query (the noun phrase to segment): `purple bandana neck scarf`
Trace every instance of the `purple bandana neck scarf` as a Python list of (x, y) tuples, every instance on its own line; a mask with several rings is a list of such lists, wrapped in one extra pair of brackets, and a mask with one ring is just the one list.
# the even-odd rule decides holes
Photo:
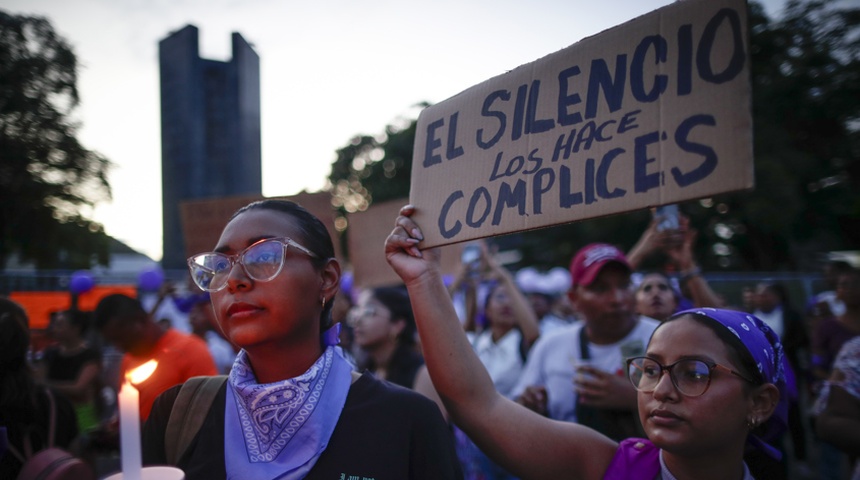
[(324, 336), (325, 351), (305, 373), (297, 377), (269, 384), (258, 384), (244, 349), (239, 353), (230, 374), (225, 415), (225, 464), (228, 478), (242, 479), (247, 478), (275, 478), (294, 479), (304, 478), (326, 447), (345, 403), (351, 382), (351, 367), (336, 348)]
[(738, 311), (709, 308), (697, 308), (675, 313), (673, 318), (688, 314), (705, 316), (719, 323), (740, 339), (755, 361), (761, 377), (766, 382), (774, 384), (780, 390), (780, 400), (773, 414), (764, 424), (764, 432), (761, 439), (752, 433), (748, 437), (748, 442), (774, 458), (781, 459), (781, 453), (773, 447), (767, 444), (765, 440), (774, 441), (785, 431), (787, 424), (788, 399), (786, 388), (783, 348), (776, 333), (760, 319), (751, 314)]

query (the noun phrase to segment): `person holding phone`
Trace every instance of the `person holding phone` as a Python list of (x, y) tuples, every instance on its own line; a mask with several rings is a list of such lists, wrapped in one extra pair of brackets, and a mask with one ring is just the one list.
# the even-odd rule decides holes
[(640, 271), (649, 258), (659, 255), (663, 256), (664, 262), (657, 271), (676, 278), (679, 289), (676, 310), (680, 310), (694, 307), (725, 307), (726, 301), (710, 287), (695, 256), (695, 245), (699, 232), (691, 226), (689, 217), (682, 214), (678, 207), (667, 209), (655, 209), (653, 218), (636, 243), (627, 253), (627, 258), (632, 269)]
[(519, 381), (511, 394), (516, 401), (536, 412), (554, 419), (588, 425), (613, 438), (620, 439), (637, 434), (640, 430), (635, 414), (635, 391), (624, 377), (624, 361), (627, 355), (641, 354), (658, 321), (635, 314), (631, 282), (632, 270), (623, 252), (613, 245), (594, 242), (580, 249), (571, 261), (571, 286), (567, 296), (582, 321), (542, 336), (534, 346)]

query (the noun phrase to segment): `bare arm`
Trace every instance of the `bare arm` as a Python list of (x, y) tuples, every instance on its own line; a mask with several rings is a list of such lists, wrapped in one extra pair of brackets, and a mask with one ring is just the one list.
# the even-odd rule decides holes
[(89, 401), (94, 390), (92, 386), (94, 382), (98, 379), (101, 370), (98, 362), (87, 362), (81, 369), (77, 377), (74, 381), (56, 381), (44, 380), (46, 385), (65, 395), (72, 401), (81, 402)]
[(458, 290), (462, 291), (464, 295), (465, 309), (465, 318), (463, 322), (463, 329), (470, 332), (478, 331), (476, 319), (477, 315), (477, 290), (476, 279), (470, 275), (470, 270), (466, 265), (461, 263), (458, 268), (458, 270), (454, 280), (449, 287), (449, 294), (453, 297)]
[(683, 239), (681, 243), (666, 248), (666, 252), (673, 262), (676, 268), (681, 274), (695, 307), (710, 307), (721, 308), (725, 306), (724, 300), (712, 289), (707, 281), (701, 274), (700, 269), (695, 260), (693, 251), (698, 231), (689, 227), (689, 218), (682, 215), (679, 219)]
[(528, 348), (530, 348), (538, 338), (540, 336), (539, 323), (538, 319), (528, 301), (519, 288), (510, 272), (500, 265), (497, 260), (485, 252), (486, 262), (489, 267), (491, 274), (497, 278), (501, 283), (505, 285), (507, 291), (510, 296), (513, 313)]
[(169, 281), (165, 281), (159, 288), (157, 300), (149, 310), (147, 313), (151, 316), (154, 316), (167, 297), (173, 296), (176, 292), (176, 288), (174, 284)]
[(614, 442), (594, 431), (579, 425), (549, 420), (505, 398), (497, 392), (488, 374), (469, 344), (456, 316), (438, 266), (438, 250), (419, 251), (417, 245), (422, 237), (417, 226), (409, 217), (415, 209), (409, 206), (403, 208), (394, 228), (385, 245), (386, 259), (408, 288), (430, 376), (451, 417), (476, 443), (489, 456), (516, 475), (534, 479), (600, 479), (618, 447)]
[[(826, 408), (817, 419), (815, 425), (817, 434), (824, 440), (852, 456), (860, 456), (860, 399), (853, 396), (841, 387), (837, 385), (832, 385)], [(834, 376), (843, 373), (835, 370)]]
[(628, 262), (633, 270), (638, 270), (642, 261), (655, 252), (662, 250), (672, 243), (678, 241), (678, 234), (674, 231), (658, 231), (657, 227), (662, 219), (654, 218), (635, 244), (626, 255)]

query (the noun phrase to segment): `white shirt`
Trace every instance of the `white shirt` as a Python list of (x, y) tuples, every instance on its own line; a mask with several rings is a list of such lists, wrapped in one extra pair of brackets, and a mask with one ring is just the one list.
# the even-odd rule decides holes
[(785, 324), (783, 316), (783, 311), (781, 307), (777, 307), (770, 312), (766, 313), (757, 309), (753, 314), (760, 319), (772, 329), (776, 333), (779, 338), (782, 338), (785, 330)]
[(479, 334), (466, 333), (476, 353), (490, 375), (497, 390), (503, 395), (508, 396), (519, 380), (524, 364), (520, 351), (520, 347), (522, 340), (522, 336), (518, 329), (512, 329), (496, 342), (492, 341), (492, 332), (488, 329)]
[[(532, 349), (517, 386), (512, 390), (512, 399), (521, 395), (527, 387), (534, 385), (543, 385), (547, 391), (548, 412), (551, 419), (576, 422), (575, 407), (577, 400), (574, 388), (574, 361), (582, 357), (579, 346), (579, 336), (585, 322), (579, 322), (571, 326), (559, 329), (545, 336), (540, 337)], [(626, 356), (643, 355), (652, 334), (660, 322), (641, 316), (632, 331), (620, 341), (609, 345), (597, 345), (589, 342), (589, 350), (593, 365), (601, 370), (615, 374), (624, 375)]]
[(545, 335), (562, 328), (571, 326), (573, 322), (561, 318), (552, 313), (547, 313), (544, 317), (540, 319), (539, 324), (540, 334)]
[(839, 316), (844, 315), (846, 308), (844, 302), (843, 302), (837, 298), (835, 291), (826, 291), (820, 293), (814, 297), (813, 303), (826, 302), (830, 308), (831, 313), (835, 316)]

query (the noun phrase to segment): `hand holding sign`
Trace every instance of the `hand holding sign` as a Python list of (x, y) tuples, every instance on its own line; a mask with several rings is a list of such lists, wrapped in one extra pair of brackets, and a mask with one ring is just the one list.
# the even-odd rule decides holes
[(438, 275), (438, 251), (432, 250), (423, 252), (416, 247), (423, 238), (420, 228), (410, 217), (415, 213), (415, 208), (411, 205), (406, 205), (401, 210), (395, 222), (395, 228), (385, 241), (385, 256), (389, 264), (407, 286), (412, 282), (419, 281), (424, 275), (431, 275), (433, 271)]

